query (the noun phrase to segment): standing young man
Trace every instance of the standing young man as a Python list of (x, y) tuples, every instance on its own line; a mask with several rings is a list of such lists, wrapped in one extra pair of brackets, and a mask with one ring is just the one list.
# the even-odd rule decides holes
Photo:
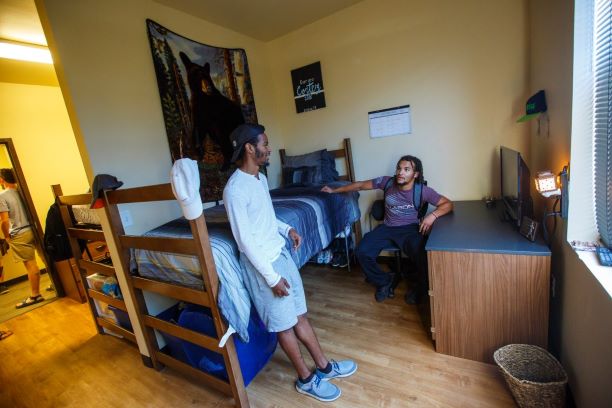
[[(277, 333), (279, 343), (297, 371), (298, 379), (295, 384), (296, 390), (321, 401), (333, 401), (340, 397), (341, 391), (337, 386), (326, 381), (335, 378), (351, 376), (357, 369), (357, 365), (353, 360), (334, 361), (326, 358), (306, 314), (307, 310), (303, 286), (299, 272), (291, 256), (285, 247), (285, 236), (293, 242), (293, 251), (301, 245), (301, 237), (295, 229), (276, 219), (265, 175), (259, 172), (260, 167), (268, 164), (270, 152), (264, 126), (256, 124), (242, 124), (229, 135), (234, 149), (232, 162), (238, 161), (238, 167), (228, 181), (224, 190), (223, 198), (233, 234), (240, 251), (240, 261), (245, 285), (258, 312), (268, 331)], [(300, 350), (298, 340), (307, 348), (316, 365), (314, 371), (305, 363)]]
[(416, 258), (417, 268), (417, 274), (420, 280), (416, 291), (407, 292), (406, 302), (410, 304), (417, 303), (425, 288), (426, 279), (421, 278), (426, 271), (424, 244), (424, 236), (428, 234), (434, 222), (440, 217), (452, 211), (453, 205), (449, 199), (439, 194), (433, 189), (423, 184), (421, 202), (437, 206), (436, 210), (426, 215), (421, 221), (418, 217), (419, 203), (413, 203), (413, 190), (415, 183), (423, 183), (423, 167), (420, 159), (416, 157), (407, 155), (400, 158), (397, 163), (395, 175), (393, 179), (387, 176), (379, 177), (371, 180), (361, 181), (334, 189), (327, 186), (323, 187), (322, 191), (333, 193), (378, 189), (385, 190), (385, 201), (384, 222), (365, 235), (361, 241), (356, 251), (358, 260), (367, 279), (376, 286), (375, 298), (377, 302), (382, 302), (390, 295), (392, 286), (392, 276), (382, 271), (375, 260), (383, 249), (393, 243), (408, 255)]
[(23, 262), (26, 268), (31, 290), (31, 295), (16, 305), (16, 308), (23, 308), (44, 301), (39, 289), (40, 281), (40, 272), (35, 258), (36, 244), (34, 235), (30, 221), (25, 207), (19, 194), (16, 179), (13, 170), (9, 168), (0, 169), (0, 183), (4, 189), (0, 194), (0, 220), (2, 232), (12, 251), (15, 262)]

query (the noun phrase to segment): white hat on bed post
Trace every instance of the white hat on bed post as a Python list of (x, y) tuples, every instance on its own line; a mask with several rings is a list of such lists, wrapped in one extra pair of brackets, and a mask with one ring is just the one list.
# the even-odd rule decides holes
[(197, 162), (191, 159), (185, 158), (175, 161), (171, 170), (171, 180), (172, 190), (181, 207), (184, 217), (188, 220), (192, 220), (197, 218), (203, 213), (203, 206), (199, 191), (200, 187), (200, 180)]

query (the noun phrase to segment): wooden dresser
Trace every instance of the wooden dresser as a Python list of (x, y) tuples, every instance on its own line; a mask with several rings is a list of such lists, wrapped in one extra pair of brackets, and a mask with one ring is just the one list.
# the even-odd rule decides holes
[[(81, 272), (76, 263), (74, 258), (55, 262), (55, 267), (63, 287), (66, 296), (78, 302), (83, 303), (87, 302), (86, 287), (87, 285), (82, 281)], [(83, 251), (81, 258), (89, 260), (94, 262), (98, 262), (110, 256), (105, 242), (101, 241), (92, 241), (87, 244), (87, 249)]]
[(530, 241), (520, 235), (517, 229), (508, 223), (501, 221), (502, 203), (498, 203), (496, 208), (488, 209), (482, 201), (455, 202), (454, 212), (438, 220), (427, 242), (429, 281), (429, 298), (431, 330), (437, 352), (474, 360), (493, 363), (493, 351), (502, 346), (512, 343), (532, 344), (547, 348), (550, 281), (550, 250), (542, 240)]

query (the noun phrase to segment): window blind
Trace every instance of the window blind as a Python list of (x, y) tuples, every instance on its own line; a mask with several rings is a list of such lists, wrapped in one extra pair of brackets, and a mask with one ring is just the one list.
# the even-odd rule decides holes
[(612, 111), (612, 0), (596, 0), (595, 5), (594, 45), (593, 62), (594, 79), (593, 86), (593, 145), (595, 212), (597, 228), (604, 244), (608, 247), (612, 247)]

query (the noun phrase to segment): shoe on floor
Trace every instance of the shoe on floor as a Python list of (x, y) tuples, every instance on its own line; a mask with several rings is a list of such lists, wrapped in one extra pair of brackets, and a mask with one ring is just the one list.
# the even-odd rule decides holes
[(404, 299), (406, 303), (410, 305), (416, 305), (418, 302), (418, 298), (417, 291), (413, 289), (411, 289), (406, 292)]
[(341, 390), (335, 385), (327, 381), (323, 381), (316, 371), (309, 382), (303, 383), (298, 379), (295, 384), (295, 387), (298, 392), (312, 397), (320, 401), (329, 402), (336, 400), (341, 396)]
[(322, 380), (327, 381), (334, 378), (342, 378), (347, 377), (353, 374), (357, 371), (358, 366), (356, 362), (352, 360), (348, 359), (346, 360), (337, 361), (333, 360), (330, 360), (331, 367), (331, 371), (329, 373), (325, 373), (318, 369), (318, 367), (316, 371), (318, 376), (320, 376)]
[(378, 287), (375, 293), (375, 300), (378, 302), (382, 302), (388, 298), (390, 297), (391, 293), (392, 286), (392, 282), (389, 282), (388, 284)]
[(32, 297), (30, 296), (21, 302), (17, 304), (16, 305), (17, 310), (18, 309), (33, 305), (37, 303), (43, 302), (45, 299), (40, 295), (36, 295), (38, 296)]
[(7, 287), (9, 286), (4, 285), (0, 285), (0, 295), (8, 293), (11, 290)]
[(13, 332), (9, 330), (0, 330), (0, 340), (4, 340), (5, 339), (13, 334)]
[(337, 264), (336, 266), (340, 268), (344, 268), (348, 266), (348, 259), (345, 253), (341, 253), (338, 255)]

